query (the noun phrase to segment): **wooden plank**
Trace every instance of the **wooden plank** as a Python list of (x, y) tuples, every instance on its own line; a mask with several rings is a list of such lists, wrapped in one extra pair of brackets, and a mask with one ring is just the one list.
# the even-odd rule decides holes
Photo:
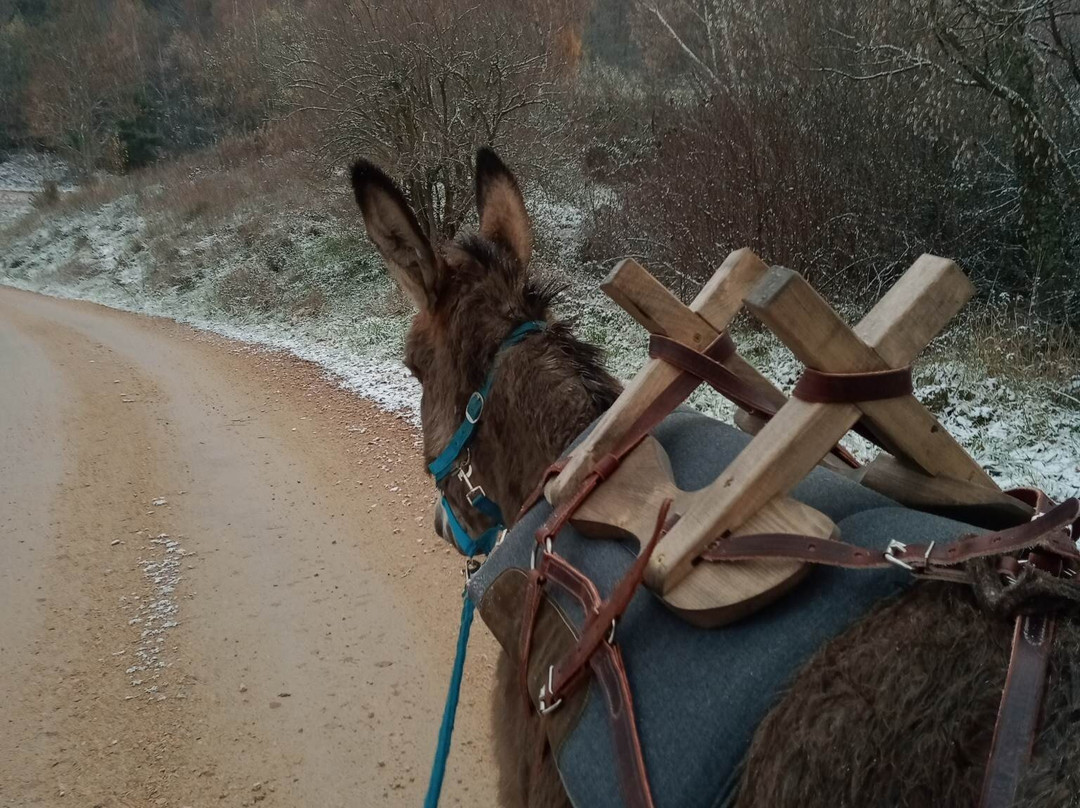
[[(693, 560), (711, 540), (740, 526), (776, 495), (786, 493), (807, 474), (863, 413), (857, 406), (844, 404), (817, 404), (791, 399), (702, 494), (658, 546), (646, 572), (647, 581), (656, 591), (669, 592), (689, 573)], [(880, 310), (863, 335), (875, 349), (881, 345), (893, 363), (904, 365), (954, 316), (967, 298), (961, 288), (967, 281), (958, 270), (950, 270), (943, 261), (919, 262), (910, 270), (917, 277), (905, 284), (891, 317)], [(826, 303), (823, 313), (811, 288), (791, 272), (776, 267), (746, 299), (747, 307), (770, 325), (781, 320), (792, 333), (794, 351), (824, 351), (836, 339), (839, 354), (846, 357), (852, 370), (874, 369), (857, 364), (870, 362), (865, 346), (857, 347), (838, 335), (851, 333)], [(923, 344), (910, 338), (913, 332)]]
[(983, 485), (965, 482), (948, 477), (933, 477), (926, 475), (885, 453), (881, 453), (870, 463), (859, 470), (859, 480), (863, 485), (887, 496), (906, 506), (926, 510), (931, 510), (959, 506), (977, 506), (990, 509), (1001, 515), (1010, 523), (1017, 523), (1031, 518), (1033, 511), (1031, 507), (1003, 492), (990, 489)]
[[(698, 493), (682, 491), (675, 486), (668, 457), (656, 439), (647, 437), (623, 462), (613, 475), (582, 504), (570, 521), (584, 535), (597, 538), (634, 538), (640, 546), (650, 538), (655, 527), (656, 515), (665, 499), (673, 499), (672, 513), (680, 513), (691, 507)], [(728, 623), (756, 609), (787, 591), (805, 576), (809, 566), (799, 561), (767, 561), (696, 565), (676, 588), (662, 597), (666, 605), (695, 625), (712, 627)], [(821, 513), (803, 504), (785, 497), (776, 497), (740, 528), (740, 532), (792, 532), (828, 537), (836, 531), (833, 523)]]
[(938, 421), (913, 395), (901, 398), (859, 403), (859, 407), (867, 417), (875, 433), (883, 436), (885, 445), (896, 454), (908, 459), (930, 476), (946, 477), (979, 485), (994, 494), (1000, 490), (995, 482)]
[(701, 351), (720, 333), (703, 319), (700, 314), (684, 304), (650, 273), (633, 259), (625, 259), (619, 263), (600, 284), (600, 288), (617, 304), (631, 315), (648, 333), (666, 336)]
[(861, 413), (854, 405), (816, 405), (791, 398), (711, 485), (702, 490), (680, 520), (656, 548), (646, 571), (646, 579), (651, 588), (664, 594), (672, 590), (692, 569), (692, 561), (708, 543), (725, 532), (737, 528), (751, 518), (774, 496), (788, 491), (804, 477), (860, 417)]
[[(831, 471), (857, 483), (861, 481), (862, 476), (857, 469), (850, 466), (830, 451), (819, 461), (819, 465), (827, 468)], [(734, 413), (733, 421), (740, 430), (752, 436), (758, 434), (768, 421), (739, 408)]]
[[(798, 273), (777, 267), (763, 284), (762, 295), (767, 295), (768, 309), (756, 310), (752, 303), (748, 307), (786, 343), (804, 365), (827, 372), (846, 373), (881, 370), (908, 365), (949, 320), (938, 315), (963, 305), (974, 289), (953, 262), (923, 255), (868, 314), (869, 323), (857, 327), (866, 340), (860, 339)], [(945, 475), (998, 490), (996, 484), (913, 395), (900, 398), (862, 402), (858, 406), (866, 415), (873, 430), (891, 453), (904, 457), (931, 476)], [(889, 327), (888, 312), (912, 324), (910, 332), (901, 333)], [(922, 288), (927, 301), (925, 308), (918, 306), (917, 290)], [(883, 359), (882, 353), (888, 354), (892, 360)]]
[[(611, 408), (605, 413), (591, 433), (571, 454), (565, 469), (546, 486), (545, 496), (555, 506), (568, 494), (576, 490), (600, 457), (614, 449), (630, 426), (678, 375), (679, 371), (661, 360), (650, 359), (623, 391)], [(690, 309), (701, 315), (706, 325), (711, 324), (713, 331), (703, 331), (700, 339), (709, 342), (717, 336), (716, 325), (725, 327), (740, 309), (744, 298), (768, 269), (750, 250), (742, 249), (731, 254), (691, 304)], [(622, 262), (606, 283), (622, 272), (627, 272), (627, 277), (640, 283), (648, 273), (633, 263)], [(639, 308), (643, 317), (653, 318), (658, 316), (664, 304)], [(646, 282), (643, 286), (645, 296), (656, 295), (656, 288)]]
[[(697, 564), (679, 584), (662, 596), (664, 604), (692, 624), (707, 628), (725, 625), (742, 618), (783, 595), (804, 578), (813, 565), (785, 560), (752, 561)], [(795, 500), (785, 497), (777, 497), (764, 506), (734, 533), (747, 535), (770, 532), (803, 534), (829, 538), (836, 537), (835, 526), (825, 515)]]
[[(910, 363), (946, 325), (955, 312), (959, 311), (975, 292), (974, 287), (957, 265), (950, 260), (927, 254), (920, 256), (904, 275), (889, 290), (853, 330), (855, 335), (873, 349), (888, 367), (900, 367)], [(890, 324), (898, 319), (911, 324), (907, 330), (893, 328)]]

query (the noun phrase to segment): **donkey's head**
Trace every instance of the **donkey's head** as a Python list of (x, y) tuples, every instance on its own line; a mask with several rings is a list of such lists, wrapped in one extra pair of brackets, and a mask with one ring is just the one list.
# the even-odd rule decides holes
[[(547, 320), (551, 288), (530, 282), (527, 270), (532, 251), (532, 229), (516, 179), (492, 150), (484, 148), (476, 155), (476, 197), (479, 215), (479, 233), (434, 245), (418, 224), (402, 193), (379, 168), (363, 160), (353, 167), (352, 181), (368, 235), (383, 257), (391, 275), (418, 308), (407, 337), (405, 363), (422, 385), (421, 417), (426, 460), (430, 463), (446, 446), (462, 421), (469, 398), (483, 383), (501, 342), (521, 323)], [(524, 359), (502, 358), (493, 396), (484, 409), (484, 427), (472, 445), (472, 459), (489, 496), (503, 495), (499, 503), (508, 518), (523, 495), (502, 478), (521, 478), (516, 486), (533, 484), (543, 466), (556, 456), (569, 437), (556, 433), (543, 445), (534, 433), (545, 431), (543, 395), (562, 384), (563, 400), (546, 406), (566, 423), (559, 431), (584, 427), (610, 399), (614, 382), (599, 368), (598, 352), (573, 340), (565, 326), (553, 325), (531, 348), (534, 354), (527, 367)], [(513, 433), (513, 452), (501, 451), (492, 445), (502, 436)], [(446, 492), (457, 512), (464, 493), (449, 488)], [(568, 393), (564, 380), (585, 375), (586, 381)]]

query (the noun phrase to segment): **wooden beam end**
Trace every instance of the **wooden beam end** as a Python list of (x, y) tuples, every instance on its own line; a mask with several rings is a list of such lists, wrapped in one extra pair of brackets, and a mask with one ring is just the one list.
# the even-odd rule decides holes
[(780, 266), (772, 266), (762, 279), (748, 295), (745, 300), (746, 307), (756, 314), (770, 309), (787, 293), (800, 285), (806, 285), (805, 279), (798, 273), (790, 269)]

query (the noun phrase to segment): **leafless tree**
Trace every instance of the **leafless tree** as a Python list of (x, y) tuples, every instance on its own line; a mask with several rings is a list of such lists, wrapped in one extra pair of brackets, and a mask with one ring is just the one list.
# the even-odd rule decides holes
[[(1021, 275), (1029, 287), (1032, 304), (1049, 305), (1073, 319), (1077, 318), (1076, 274), (1068, 257), (1077, 248), (1069, 214), (1080, 208), (1080, 64), (1076, 55), (1080, 40), (1080, 6), (1073, 0), (1040, 0), (1002, 4), (993, 0), (910, 0), (887, 7), (899, 11), (887, 23), (883, 16), (871, 31), (837, 32), (844, 65), (823, 68), (858, 82), (881, 82), (907, 75), (922, 83), (924, 104), (936, 111), (940, 121), (981, 151), (989, 174), (996, 171), (1002, 179), (991, 214), (1017, 218), (1025, 245)], [(981, 106), (974, 120), (966, 121), (948, 107), (963, 104), (965, 96), (974, 97)]]
[(35, 42), (32, 75), (28, 89), (28, 118), (33, 133), (70, 159), (80, 173), (88, 175), (102, 163), (116, 164), (120, 162), (116, 132), (117, 120), (130, 112), (146, 69), (143, 48), (149, 40), (144, 30), (149, 20), (144, 8), (131, 0), (117, 0), (105, 8), (75, 0), (66, 0), (57, 18), (45, 27)]
[(297, 114), (312, 116), (319, 126), (314, 152), (324, 165), (337, 169), (362, 155), (377, 159), (400, 179), (427, 232), (451, 237), (471, 208), (470, 156), (480, 144), (501, 144), (512, 154), (537, 144), (559, 121), (544, 118), (555, 89), (555, 71), (543, 33), (502, 16), (491, 8), (478, 9), (451, 2), (337, 0), (318, 13), (299, 16), (278, 65)]

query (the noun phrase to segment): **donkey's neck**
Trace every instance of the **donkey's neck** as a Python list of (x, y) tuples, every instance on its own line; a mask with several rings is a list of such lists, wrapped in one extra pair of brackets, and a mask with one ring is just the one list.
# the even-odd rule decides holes
[(613, 403), (620, 390), (618, 382), (603, 368), (601, 350), (575, 339), (565, 324), (557, 322), (549, 325), (546, 331), (527, 340), (507, 354), (501, 363), (489, 404), (485, 407), (484, 422), (473, 451), (473, 461), (489, 494), (494, 497), (506, 518), (512, 518), (538, 483), (544, 471), (588, 425)]

